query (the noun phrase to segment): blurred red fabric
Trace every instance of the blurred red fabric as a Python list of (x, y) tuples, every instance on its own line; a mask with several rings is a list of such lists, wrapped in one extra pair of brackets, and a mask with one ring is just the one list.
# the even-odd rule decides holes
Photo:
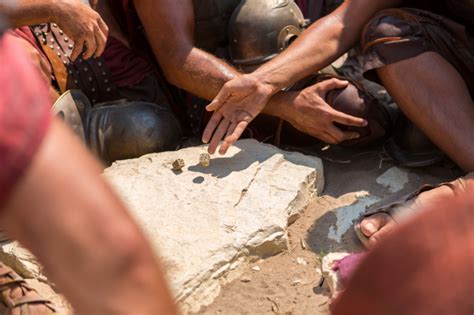
[(0, 70), (0, 190), (0, 209), (6, 199), (31, 162), (45, 135), (51, 119), (50, 109), (51, 105), (47, 88), (21, 48), (13, 39), (11, 34), (7, 33), (0, 38), (0, 59), (2, 63)]

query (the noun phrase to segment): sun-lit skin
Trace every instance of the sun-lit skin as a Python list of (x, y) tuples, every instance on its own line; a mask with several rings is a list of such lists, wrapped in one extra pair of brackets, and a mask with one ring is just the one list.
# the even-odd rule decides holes
[(140, 315), (177, 314), (154, 252), (123, 204), (101, 175), (104, 169), (65, 124), (49, 116), (49, 102), (46, 86), (28, 61), (28, 57), (17, 42), (10, 40), (15, 36), (7, 33), (0, 38), (0, 58), (4, 63), (0, 71), (3, 92), (0, 96), (0, 106), (2, 113), (1, 139), (2, 153), (17, 163), (6, 162), (13, 172), (1, 175), (2, 194), (0, 208), (0, 228), (8, 237), (21, 243), (37, 257), (49, 278), (68, 299), (77, 314), (135, 314)]
[[(35, 25), (42, 23), (57, 23), (72, 40), (76, 43), (70, 58), (74, 60), (81, 54), (84, 59), (88, 59), (94, 56), (100, 56), (104, 51), (108, 33), (108, 28), (98, 13), (88, 6), (84, 4), (79, 0), (14, 0), (9, 0), (0, 2), (0, 12), (8, 17), (14, 27)], [(94, 0), (92, 4), (96, 4)]]
[[(371, 0), (347, 0), (331, 14), (319, 20), (306, 31), (284, 52), (249, 75), (241, 75), (227, 83), (206, 109), (215, 112), (204, 133), (203, 141), (215, 144), (224, 139), (219, 152), (225, 153), (228, 148), (236, 142), (247, 125), (265, 107), (265, 103), (282, 88), (326, 66), (358, 42), (364, 27), (378, 11), (399, 5), (402, 1), (390, 0), (377, 1)], [(436, 53), (428, 52), (416, 57), (383, 67), (377, 70), (380, 79), (406, 116), (411, 120), (441, 149), (466, 172), (474, 172), (474, 139), (471, 134), (474, 120), (474, 105), (465, 82), (451, 64)], [(364, 220), (361, 225), (362, 231), (369, 237), (373, 236), (384, 227), (388, 229), (393, 222), (388, 216), (380, 214)]]
[[(135, 0), (134, 3), (156, 57), (168, 81), (180, 88), (208, 100), (212, 100), (226, 82), (241, 74), (229, 64), (213, 55), (195, 47), (194, 42), (194, 13), (192, 0), (181, 1), (167, 0)], [(356, 126), (365, 126), (365, 120), (344, 114), (333, 109), (321, 99), (321, 94), (327, 93), (321, 89), (339, 88), (347, 83), (333, 83), (322, 85), (317, 89), (320, 93), (314, 93), (314, 89), (307, 89), (305, 95), (296, 92), (286, 93), (280, 92), (265, 100), (262, 109), (254, 113), (244, 113), (244, 115), (250, 114), (253, 119), (261, 111), (266, 114), (278, 117), (287, 121), (301, 131), (330, 143), (337, 143), (358, 137), (358, 133), (350, 132), (345, 132), (334, 126), (333, 122)], [(218, 142), (212, 142), (209, 147), (209, 152), (213, 154), (217, 148)], [(237, 124), (231, 124), (229, 120), (225, 122), (233, 128), (237, 128)], [(317, 124), (320, 120), (324, 120), (324, 124)], [(311, 97), (311, 102), (306, 101)]]

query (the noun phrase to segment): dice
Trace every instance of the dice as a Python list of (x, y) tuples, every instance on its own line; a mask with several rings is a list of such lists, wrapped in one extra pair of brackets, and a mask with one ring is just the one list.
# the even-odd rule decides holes
[(172, 165), (173, 171), (182, 171), (183, 167), (184, 169), (185, 164), (183, 159), (176, 159), (173, 163)]
[(202, 166), (207, 167), (208, 167), (210, 163), (210, 159), (211, 159), (209, 154), (205, 153), (201, 153), (203, 154), (200, 154), (199, 162)]

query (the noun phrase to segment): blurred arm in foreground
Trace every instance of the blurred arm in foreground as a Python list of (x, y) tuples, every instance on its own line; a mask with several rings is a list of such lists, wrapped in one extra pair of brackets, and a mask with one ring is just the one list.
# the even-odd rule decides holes
[(41, 262), (50, 278), (67, 297), (78, 314), (175, 314), (176, 310), (152, 250), (125, 208), (101, 177), (101, 167), (86, 151), (65, 126), (56, 121), (51, 122), (47, 90), (20, 47), (7, 35), (0, 39), (0, 60), (7, 60), (0, 72), (1, 91), (0, 96), (0, 162), (2, 169), (0, 176), (0, 226), (10, 235), (26, 246)]

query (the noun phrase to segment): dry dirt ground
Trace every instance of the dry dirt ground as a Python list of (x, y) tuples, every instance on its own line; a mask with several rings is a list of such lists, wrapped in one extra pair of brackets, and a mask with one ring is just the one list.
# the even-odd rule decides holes
[[(289, 249), (279, 255), (255, 262), (248, 267), (240, 278), (226, 285), (212, 305), (201, 309), (199, 315), (230, 314), (328, 314), (330, 293), (326, 284), (322, 281), (320, 268), (322, 256), (331, 252), (353, 252), (362, 250), (351, 227), (342, 237), (340, 243), (328, 238), (329, 229), (336, 223), (336, 210), (351, 204), (356, 200), (355, 196), (357, 192), (366, 191), (372, 196), (383, 198), (394, 195), (389, 189), (376, 182), (377, 178), (394, 166), (391, 162), (381, 162), (379, 150), (355, 153), (348, 152), (330, 152), (331, 160), (325, 159), (326, 188), (321, 196), (314, 199), (301, 217), (288, 228), (289, 240)], [(401, 170), (408, 172), (407, 181), (395, 195), (403, 195), (412, 191), (424, 183), (434, 184), (455, 178), (461, 174), (448, 163), (437, 166), (415, 170)], [(353, 156), (348, 161), (347, 156)]]
[[(380, 160), (380, 148), (363, 152), (353, 152), (336, 148), (316, 152), (324, 159), (326, 186), (321, 196), (315, 198), (299, 219), (288, 228), (289, 245), (287, 250), (275, 256), (258, 261), (245, 268), (242, 275), (234, 281), (224, 286), (214, 303), (200, 310), (199, 315), (231, 314), (328, 314), (328, 305), (330, 294), (326, 280), (323, 284), (320, 270), (322, 256), (332, 252), (353, 252), (362, 250), (351, 228), (345, 219), (343, 233), (337, 229), (336, 233), (341, 234), (341, 238), (336, 241), (328, 235), (334, 232), (334, 227), (341, 227), (340, 221), (344, 221), (344, 215), (355, 210), (360, 212), (362, 208), (347, 207), (357, 201), (362, 190), (368, 195), (383, 199), (389, 196), (403, 195), (415, 190), (422, 184), (434, 184), (453, 179), (461, 175), (459, 171), (452, 167), (449, 163), (422, 169), (412, 170), (396, 169), (401, 178), (388, 179), (387, 183), (395, 185), (390, 189), (376, 181), (381, 175), (394, 168), (394, 164)], [(4, 247), (0, 253), (0, 261), (9, 265), (22, 275), (29, 279), (29, 283), (44, 296), (52, 299), (60, 309), (59, 314), (71, 314), (66, 302), (52, 291), (51, 287), (40, 281), (34, 280), (35, 276), (25, 274), (22, 270), (29, 266), (29, 257), (16, 257), (18, 265), (8, 260), (11, 255), (5, 253)]]

